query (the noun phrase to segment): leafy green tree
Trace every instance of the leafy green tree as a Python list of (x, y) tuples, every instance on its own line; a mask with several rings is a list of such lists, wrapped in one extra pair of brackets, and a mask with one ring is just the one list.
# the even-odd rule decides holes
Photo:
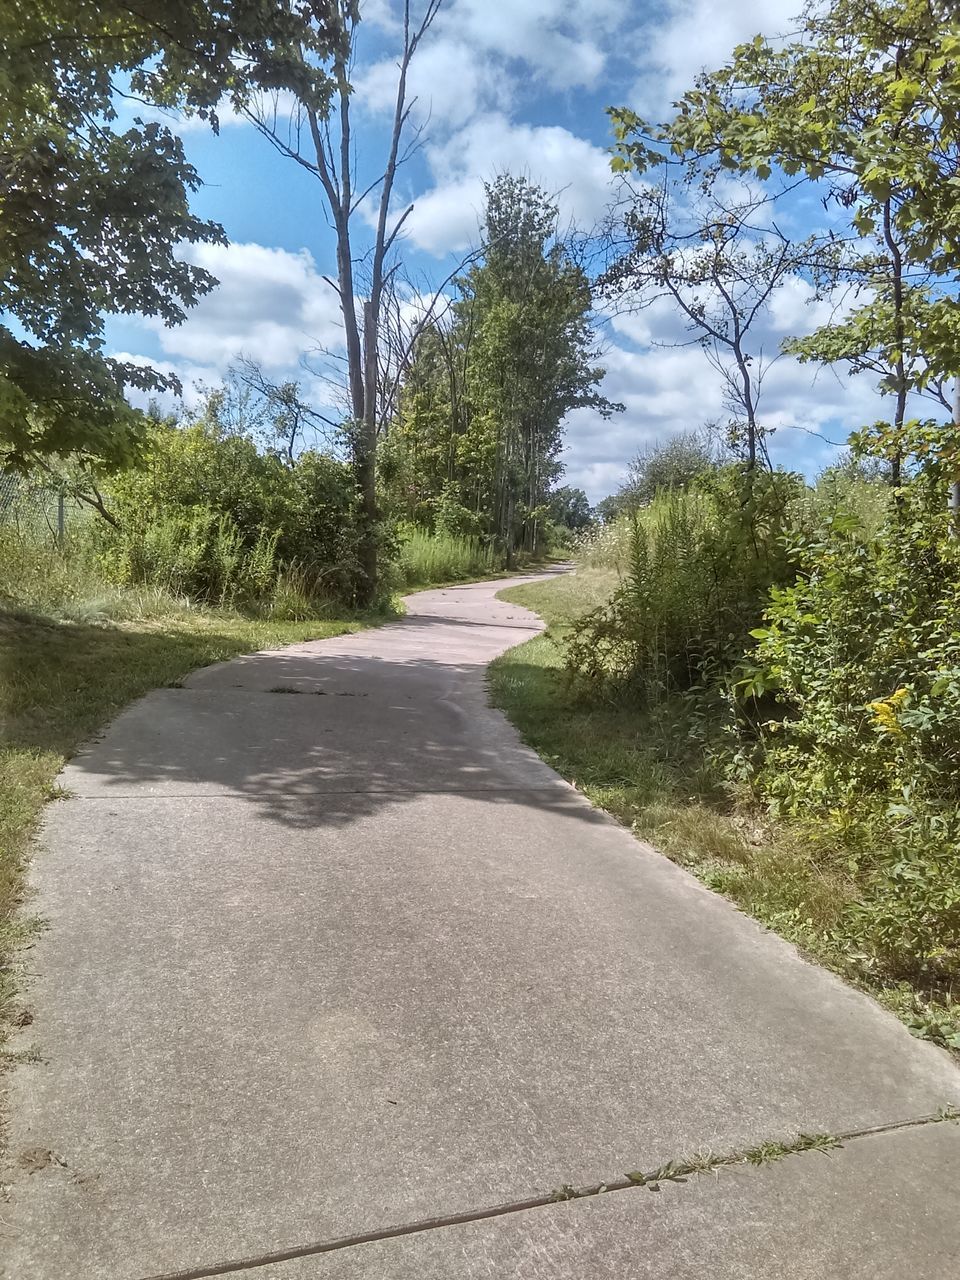
[(471, 272), (465, 284), (474, 314), (474, 400), (478, 409), (496, 424), (495, 487), (496, 533), (509, 562), (515, 548), (536, 549), (549, 488), (558, 475), (563, 421), (572, 409), (589, 407), (605, 418), (617, 409), (596, 390), (603, 376), (590, 319), (592, 300), (589, 282), (558, 236), (558, 211), (541, 189), (520, 178), (504, 175), (488, 186), (484, 226), (487, 251), (484, 263)]
[(838, 278), (854, 281), (864, 293), (863, 305), (839, 329), (832, 324), (794, 348), (804, 358), (862, 363), (868, 352), (882, 389), (894, 396), (893, 432), (904, 431), (909, 391), (931, 387), (960, 372), (960, 318), (953, 283), (960, 268), (960, 205), (956, 182), (960, 151), (960, 18), (951, 0), (840, 0), (828, 7), (809, 5), (797, 39), (773, 43), (760, 37), (738, 48), (726, 68), (704, 76), (680, 101), (674, 119), (654, 129), (627, 110), (612, 112), (620, 144), (620, 163), (645, 169), (663, 159), (665, 150), (768, 180), (775, 172), (814, 180), (825, 192), (826, 201), (850, 218), (837, 268)]
[(554, 522), (571, 530), (579, 530), (587, 527), (593, 523), (594, 515), (588, 497), (582, 489), (568, 486), (562, 486), (552, 491), (549, 498), (549, 516)]
[(622, 490), (615, 494), (608, 495), (599, 501), (594, 508), (597, 518), (605, 525), (614, 523), (627, 509), (623, 499)]
[(704, 430), (689, 430), (680, 432), (666, 440), (654, 443), (638, 452), (630, 465), (627, 479), (618, 494), (622, 508), (635, 509), (651, 501), (659, 491), (689, 489), (700, 477), (721, 465), (722, 452), (710, 435)]
[[(484, 258), (458, 281), (459, 295), (448, 323), (437, 324), (421, 335), (405, 380), (397, 420), (390, 428), (395, 474), (403, 473), (409, 514), (441, 499), (449, 506), (454, 489), (464, 531), (480, 531), (497, 544), (509, 563), (517, 549), (536, 550), (549, 509), (549, 493), (559, 474), (563, 418), (576, 407), (591, 407), (604, 417), (617, 409), (595, 390), (603, 375), (590, 323), (591, 291), (586, 276), (557, 237), (557, 212), (542, 190), (518, 178), (503, 176), (487, 187)], [(417, 464), (401, 466), (400, 454)], [(473, 530), (466, 524), (471, 512), (476, 523)]]
[(313, 62), (330, 46), (330, 22), (314, 22), (312, 46), (290, 41), (314, 6), (303, 0), (284, 6), (257, 0), (159, 0), (142, 7), (118, 0), (7, 0), (0, 11), (0, 465), (23, 468), (53, 456), (74, 453), (111, 468), (130, 461), (142, 440), (142, 418), (125, 404), (124, 385), (158, 390), (174, 382), (149, 368), (108, 359), (102, 352), (104, 315), (141, 313), (174, 325), (216, 281), (177, 255), (181, 243), (223, 242), (223, 229), (190, 213), (188, 196), (200, 185), (177, 136), (157, 122), (117, 126), (116, 94), (129, 84), (135, 93), (205, 116), (216, 127), (216, 106), (225, 94), (240, 102), (252, 92), (297, 80), (322, 108), (328, 99), (328, 80)]

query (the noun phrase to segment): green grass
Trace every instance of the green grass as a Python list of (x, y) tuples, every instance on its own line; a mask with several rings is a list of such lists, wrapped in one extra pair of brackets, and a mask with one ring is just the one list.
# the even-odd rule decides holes
[(493, 576), (503, 569), (501, 558), (495, 550), (474, 537), (433, 534), (414, 527), (406, 532), (400, 551), (399, 569), (404, 587), (424, 587)]
[(856, 884), (800, 832), (772, 822), (745, 797), (719, 781), (690, 735), (690, 726), (668, 715), (645, 716), (630, 708), (584, 697), (570, 683), (564, 671), (564, 640), (574, 620), (606, 599), (619, 579), (610, 568), (582, 568), (577, 574), (503, 590), (499, 598), (534, 609), (548, 624), (546, 632), (505, 654), (490, 667), (492, 701), (510, 717), (528, 744), (592, 801), (747, 912), (895, 1012), (917, 1035), (960, 1048), (960, 1005), (920, 986), (880, 982), (849, 941), (838, 943), (838, 922), (857, 892)]
[(153, 688), (174, 684), (193, 669), (259, 649), (355, 631), (367, 624), (358, 618), (284, 623), (249, 620), (236, 615), (191, 610), (182, 605), (169, 616), (99, 624), (28, 612), (0, 611), (0, 1040), (18, 1018), (16, 956), (18, 947), (35, 926), (23, 911), (25, 874), (31, 843), (44, 803), (55, 794), (56, 777), (66, 760), (125, 705)]

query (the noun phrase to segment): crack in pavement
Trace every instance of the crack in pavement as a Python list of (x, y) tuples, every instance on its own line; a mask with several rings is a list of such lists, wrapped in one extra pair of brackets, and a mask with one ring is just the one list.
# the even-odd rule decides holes
[(263, 797), (288, 797), (296, 799), (322, 800), (326, 796), (379, 794), (422, 795), (446, 795), (523, 794), (560, 793), (566, 795), (572, 790), (569, 784), (562, 780), (541, 786), (493, 786), (434, 788), (400, 787), (390, 788), (367, 787), (298, 791), (291, 787), (245, 791), (240, 795), (227, 791), (203, 792), (174, 792), (166, 791), (154, 793), (140, 791), (130, 794), (81, 794), (68, 792), (56, 798), (70, 800), (105, 801), (122, 800), (152, 802), (161, 800), (206, 799), (245, 799)]
[(631, 1172), (618, 1178), (578, 1188), (566, 1185), (546, 1194), (385, 1227), (366, 1232), (331, 1238), (247, 1257), (146, 1276), (140, 1280), (204, 1280), (295, 1260), (350, 1249), (365, 1244), (404, 1237), (528, 1211), (567, 1201), (641, 1188), (659, 1190), (661, 1182), (685, 1183), (688, 1176), (701, 1174), (724, 1167), (747, 1164), (756, 1166), (813, 1150), (827, 1151), (837, 1149), (852, 1141), (935, 1124), (960, 1121), (960, 1107), (949, 1104), (936, 1113), (834, 1134), (800, 1134), (790, 1142), (776, 1140), (722, 1154), (690, 1157), (668, 1162), (648, 1172)]

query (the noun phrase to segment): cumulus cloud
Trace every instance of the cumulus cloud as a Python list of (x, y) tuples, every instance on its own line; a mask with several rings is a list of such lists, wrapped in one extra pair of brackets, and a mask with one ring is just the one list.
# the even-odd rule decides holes
[(305, 249), (295, 253), (254, 243), (238, 243), (227, 246), (204, 245), (188, 246), (183, 257), (211, 272), (221, 284), (199, 302), (182, 325), (168, 329), (158, 320), (144, 321), (156, 334), (164, 354), (201, 363), (222, 372), (241, 353), (257, 358), (267, 370), (282, 370), (296, 365), (302, 355), (319, 347), (334, 349), (343, 345), (338, 297), (321, 275), (311, 254)]
[[(556, 90), (595, 88), (607, 64), (611, 38), (629, 16), (628, 8), (612, 0), (585, 0), (573, 6), (566, 0), (515, 0), (509, 5), (488, 0), (450, 0), (442, 8), (410, 67), (410, 92), (424, 103), (432, 102), (432, 120), (441, 130), (446, 126), (457, 127), (478, 110), (503, 105), (505, 97), (512, 96), (515, 85), (535, 83)], [(354, 82), (368, 110), (392, 111), (397, 60), (389, 55), (369, 68), (360, 68)], [(365, 5), (364, 18), (395, 39), (399, 32), (399, 4), (378, 0), (372, 9)]]
[(657, 116), (667, 111), (671, 103), (692, 85), (700, 71), (717, 69), (728, 60), (734, 48), (759, 33), (772, 38), (797, 29), (796, 15), (803, 7), (799, 0), (740, 0), (735, 4), (720, 6), (712, 0), (672, 0), (658, 20), (644, 30), (644, 44), (641, 59), (643, 73), (636, 83), (632, 96), (633, 102), (642, 113)]
[(199, 365), (189, 361), (177, 362), (159, 359), (151, 359), (142, 355), (121, 351), (110, 351), (111, 357), (123, 363), (155, 369), (164, 375), (176, 377), (181, 383), (181, 396), (176, 396), (171, 390), (160, 393), (144, 391), (138, 388), (128, 387), (125, 396), (135, 407), (146, 410), (151, 403), (157, 403), (163, 411), (168, 412), (184, 407), (191, 410), (197, 408), (203, 401), (206, 389), (221, 384), (221, 370), (212, 366)]
[[(577, 411), (568, 418), (565, 461), (568, 482), (585, 488), (593, 501), (616, 489), (625, 477), (628, 461), (643, 447), (668, 439), (677, 432), (715, 422), (723, 424), (732, 416), (725, 402), (723, 379), (691, 337), (681, 317), (667, 300), (662, 300), (641, 312), (614, 316), (609, 324), (613, 339), (601, 359), (607, 370), (602, 392), (609, 398), (625, 404), (625, 412), (606, 422), (590, 410)], [(850, 377), (843, 369), (800, 364), (795, 358), (777, 355), (781, 337), (786, 333), (802, 335), (830, 319), (837, 300), (817, 299), (811, 287), (800, 278), (790, 277), (774, 297), (771, 311), (754, 333), (754, 352), (763, 351), (768, 362), (761, 388), (759, 418), (765, 429), (773, 431), (769, 448), (774, 462), (811, 475), (829, 462), (851, 431), (884, 415), (886, 407), (869, 376)]]
[[(411, 64), (408, 80), (408, 100), (419, 125), (429, 124), (430, 131), (444, 134), (465, 124), (480, 111), (509, 108), (514, 96), (514, 82), (498, 62), (460, 39), (451, 38), (425, 42)], [(354, 80), (356, 100), (363, 110), (369, 113), (392, 113), (395, 105), (397, 82), (396, 58), (386, 58), (360, 71)]]
[(593, 87), (608, 60), (604, 44), (626, 18), (626, 7), (611, 0), (588, 0), (572, 5), (566, 0), (515, 0), (509, 5), (488, 0), (455, 0), (441, 15), (438, 25), (438, 35), (454, 30), (470, 45), (510, 61), (517, 60), (525, 63), (535, 76), (555, 88)]
[[(614, 344), (603, 356), (607, 371), (603, 393), (625, 404), (625, 412), (607, 421), (586, 408), (570, 415), (567, 424), (567, 446), (564, 457), (567, 482), (584, 488), (593, 502), (616, 489), (625, 477), (628, 462), (642, 448), (668, 439), (680, 431), (728, 421), (722, 379), (698, 347), (634, 350)], [(884, 407), (869, 378), (851, 378), (829, 369), (816, 369), (785, 357), (772, 364), (762, 386), (760, 420), (767, 429), (774, 429), (770, 451), (776, 462), (808, 474), (817, 471), (837, 451), (823, 439), (842, 445), (850, 431), (882, 415)]]
[(570, 219), (589, 227), (602, 216), (609, 198), (611, 176), (606, 152), (561, 126), (539, 126), (512, 123), (501, 113), (490, 113), (476, 119), (445, 142), (427, 147), (427, 157), (435, 185), (416, 200), (414, 211), (406, 225), (410, 239), (419, 247), (437, 256), (464, 249), (477, 240), (477, 228), (484, 201), (483, 183), (501, 173), (523, 174), (557, 198), (562, 220)]

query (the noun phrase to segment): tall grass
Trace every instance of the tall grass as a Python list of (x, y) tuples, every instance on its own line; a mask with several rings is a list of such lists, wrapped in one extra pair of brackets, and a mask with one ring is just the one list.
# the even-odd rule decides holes
[(299, 566), (276, 563), (276, 538), (264, 533), (250, 549), (239, 547), (234, 530), (226, 521), (202, 519), (204, 538), (188, 536), (198, 525), (187, 516), (158, 521), (144, 538), (116, 539), (92, 512), (72, 512), (61, 540), (43, 519), (29, 514), (0, 523), (0, 608), (74, 622), (92, 622), (178, 619), (203, 611), (220, 614), (240, 612), (246, 616), (278, 622), (304, 622), (333, 616), (334, 603)]
[(629, 565), (631, 537), (631, 521), (626, 517), (621, 517), (613, 523), (589, 527), (575, 537), (572, 551), (577, 563), (589, 569), (612, 569), (622, 573)]
[(799, 486), (791, 476), (759, 475), (750, 479), (730, 470), (716, 475), (709, 487), (661, 492), (634, 516), (604, 530), (588, 554), (588, 563), (614, 562), (623, 582), (607, 604), (578, 625), (567, 654), (571, 664), (592, 686), (596, 696), (626, 696), (648, 707), (679, 692), (719, 687), (742, 657), (751, 629), (758, 626), (771, 585), (789, 580), (792, 574), (784, 544), (788, 502)]
[(418, 528), (409, 528), (404, 534), (399, 557), (399, 570), (403, 586), (409, 587), (465, 580), (492, 575), (501, 567), (499, 556), (491, 547), (475, 537), (428, 532)]

